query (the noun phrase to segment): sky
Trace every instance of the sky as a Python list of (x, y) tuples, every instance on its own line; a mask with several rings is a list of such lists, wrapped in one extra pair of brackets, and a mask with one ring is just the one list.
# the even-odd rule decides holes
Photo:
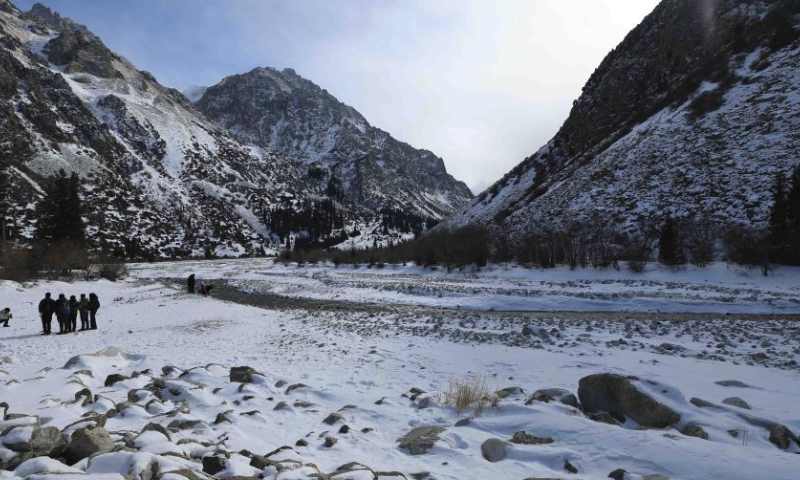
[[(182, 90), (195, 85), (213, 85), (228, 75), (250, 71), (256, 67), (292, 68), (362, 113), (371, 124), (416, 147), (428, 149), (444, 159), (448, 171), (479, 193), (548, 141), (557, 132), (586, 81), (602, 60), (657, 4), (656, 0), (131, 0), (39, 0), (61, 14), (87, 26), (115, 52), (124, 56), (140, 69), (151, 71), (162, 84)], [(29, 9), (34, 0), (13, 0), (21, 9)]]

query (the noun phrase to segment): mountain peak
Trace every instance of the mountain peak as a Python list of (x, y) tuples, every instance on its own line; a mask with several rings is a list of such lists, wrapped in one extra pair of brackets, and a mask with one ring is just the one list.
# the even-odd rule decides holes
[(385, 208), (408, 208), (416, 214), (438, 218), (442, 218), (472, 198), (470, 190), (447, 173), (442, 159), (426, 150), (416, 149), (373, 126), (354, 108), (343, 103), (324, 89), (289, 68), (281, 70), (269, 67), (258, 67), (246, 73), (228, 76), (216, 85), (208, 88), (196, 105), (207, 116), (225, 127), (242, 142), (284, 153), (298, 160), (305, 168), (314, 168), (320, 170), (318, 190), (325, 191), (327, 182), (344, 184), (348, 202), (353, 202), (360, 209), (375, 211)]

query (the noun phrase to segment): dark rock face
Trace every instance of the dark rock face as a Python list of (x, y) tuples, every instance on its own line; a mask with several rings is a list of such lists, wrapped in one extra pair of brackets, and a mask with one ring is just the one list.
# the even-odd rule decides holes
[(49, 61), (56, 65), (65, 66), (65, 73), (85, 72), (99, 77), (108, 78), (117, 77), (122, 79), (122, 74), (115, 69), (113, 65), (115, 57), (98, 38), (78, 30), (64, 30), (60, 35), (46, 44), (43, 50)]
[(607, 412), (613, 414), (620, 414), (632, 419), (644, 427), (653, 428), (665, 428), (671, 426), (680, 421), (680, 415), (637, 388), (630, 379), (616, 374), (596, 374), (582, 378), (579, 382), (578, 396), (585, 411), (589, 413)]
[[(789, 138), (800, 126), (795, 101), (778, 100), (755, 109), (744, 98), (760, 98), (773, 89), (788, 92), (798, 89), (796, 41), (800, 27), (796, 14), (800, 9), (798, 0), (775, 2), (743, 2), (736, 0), (664, 0), (603, 60), (582, 90), (563, 126), (551, 141), (514, 168), (449, 222), (454, 225), (474, 222), (485, 223), (519, 236), (550, 226), (567, 226), (576, 221), (599, 220), (608, 225), (636, 225), (640, 222), (663, 219), (664, 210), (686, 216), (710, 216), (712, 222), (721, 224), (730, 219), (746, 224), (765, 224), (771, 181), (775, 171), (787, 172), (794, 166), (787, 159), (797, 157), (797, 146)], [(758, 146), (767, 130), (754, 124), (752, 118), (763, 118), (769, 127), (771, 153), (767, 154)], [(746, 164), (734, 165), (726, 160), (741, 157), (751, 158)], [(718, 141), (698, 148), (713, 131)], [(759, 52), (757, 61), (745, 60), (751, 52)]]
[(240, 141), (279, 151), (299, 160), (303, 171), (309, 170), (308, 183), (321, 192), (325, 192), (329, 184), (342, 183), (344, 198), (374, 212), (383, 207), (395, 207), (417, 214), (439, 218), (462, 206), (473, 197), (469, 189), (448, 174), (442, 160), (429, 151), (416, 149), (391, 137), (388, 133), (370, 125), (364, 117), (353, 108), (342, 103), (322, 88), (303, 78), (291, 69), (256, 68), (250, 72), (225, 78), (222, 82), (207, 89), (196, 107), (207, 116), (225, 127)]

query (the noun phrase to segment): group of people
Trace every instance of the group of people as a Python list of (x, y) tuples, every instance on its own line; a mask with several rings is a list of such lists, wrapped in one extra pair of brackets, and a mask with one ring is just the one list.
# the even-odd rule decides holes
[[(205, 296), (208, 296), (213, 288), (213, 285), (207, 284), (202, 280), (200, 280), (199, 287), (197, 288), (197, 292)], [(196, 289), (197, 281), (195, 277), (195, 274), (191, 274), (187, 280), (188, 293), (194, 294)]]
[(88, 297), (82, 293), (78, 299), (73, 294), (68, 300), (63, 293), (56, 300), (52, 299), (50, 293), (46, 293), (45, 298), (40, 301), (39, 308), (43, 330), (43, 335), (51, 335), (51, 325), (54, 314), (59, 324), (59, 335), (78, 331), (77, 326), (77, 319), (80, 315), (81, 323), (81, 330), (97, 329), (96, 314), (100, 307), (100, 303), (96, 294), (90, 293)]

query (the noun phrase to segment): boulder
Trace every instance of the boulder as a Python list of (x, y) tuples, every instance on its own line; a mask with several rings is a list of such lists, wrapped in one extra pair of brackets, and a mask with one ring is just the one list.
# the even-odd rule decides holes
[(526, 405), (530, 405), (535, 401), (547, 403), (553, 401), (557, 401), (563, 404), (577, 408), (578, 408), (578, 401), (574, 394), (565, 389), (553, 388), (546, 389), (541, 389), (537, 390), (530, 396), (526, 402)]
[(330, 448), (334, 446), (338, 441), (335, 437), (330, 436), (326, 436), (325, 438), (325, 442), (324, 444), (326, 448)]
[(631, 379), (617, 374), (596, 374), (582, 378), (579, 382), (578, 396), (585, 411), (591, 413), (606, 412), (614, 414), (621, 414), (636, 421), (639, 425), (649, 428), (664, 428), (669, 427), (680, 421), (680, 415), (670, 408), (660, 403), (649, 395), (641, 391), (633, 384)]
[(257, 373), (253, 368), (246, 366), (240, 366), (236, 367), (232, 367), (230, 371), (230, 382), (245, 383), (251, 383), (253, 375)]
[(61, 457), (69, 442), (69, 436), (62, 433), (58, 428), (51, 426), (34, 429), (30, 442), (30, 450), (36, 456), (46, 456), (56, 458)]
[(215, 475), (225, 469), (226, 458), (220, 456), (210, 455), (202, 458), (203, 473), (204, 472), (210, 475)]
[(506, 387), (495, 392), (496, 396), (502, 399), (506, 398), (510, 396), (520, 394), (524, 394), (524, 390), (519, 387)]
[(707, 432), (699, 425), (692, 424), (685, 427), (681, 432), (683, 435), (700, 438), (707, 441), (709, 437)]
[(494, 463), (504, 460), (508, 455), (506, 442), (495, 438), (490, 438), (481, 444), (481, 452), (483, 457), (489, 462)]
[(415, 428), (410, 431), (398, 440), (400, 449), (406, 450), (413, 455), (420, 455), (424, 454), (432, 448), (436, 442), (440, 440), (440, 435), (446, 428), (434, 426), (424, 426)]
[(510, 441), (515, 444), (532, 445), (540, 445), (553, 443), (555, 441), (551, 438), (547, 437), (537, 437), (528, 433), (525, 431), (517, 431), (512, 437)]
[(569, 460), (565, 460), (564, 466), (564, 470), (568, 472), (568, 473), (577, 474), (578, 470)]
[(64, 453), (64, 457), (70, 466), (85, 458), (97, 453), (103, 453), (111, 451), (114, 447), (114, 443), (106, 430), (100, 426), (93, 429), (78, 429), (73, 433), (69, 444)]
[(627, 472), (626, 470), (619, 468), (609, 473), (610, 474), (606, 477), (615, 480), (625, 480), (625, 475)]
[(787, 449), (790, 445), (792, 441), (798, 442), (797, 437), (793, 435), (789, 429), (785, 426), (775, 424), (770, 430), (769, 441), (779, 448), (783, 450)]
[(731, 397), (723, 400), (722, 403), (740, 408), (750, 410), (751, 408), (749, 404), (741, 398), (737, 397)]
[(300, 383), (296, 383), (291, 385), (286, 389), (285, 394), (288, 394), (295, 390), (297, 390), (303, 388), (307, 388), (308, 386), (304, 384)]
[(340, 421), (344, 421), (345, 420), (343, 416), (341, 414), (334, 412), (327, 416), (323, 421), (323, 423), (329, 425), (333, 425), (338, 422)]
[(714, 382), (718, 385), (725, 387), (747, 388), (751, 388), (749, 385), (737, 380), (722, 380), (720, 381)]
[(117, 357), (123, 360), (127, 360), (127, 357), (124, 352), (115, 347), (108, 347), (94, 354), (74, 356), (67, 361), (63, 368), (68, 369), (81, 365), (84, 360), (89, 360), (93, 358), (112, 358)]
[(105, 388), (106, 387), (110, 387), (114, 385), (115, 383), (129, 379), (129, 377), (119, 374), (110, 374), (112, 375), (108, 375), (104, 383)]

